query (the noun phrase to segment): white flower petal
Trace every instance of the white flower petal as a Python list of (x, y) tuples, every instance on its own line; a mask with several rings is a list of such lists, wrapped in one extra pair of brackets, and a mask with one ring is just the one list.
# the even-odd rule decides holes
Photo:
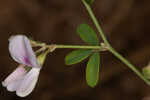
[(35, 86), (37, 82), (40, 70), (39, 68), (32, 68), (27, 74), (24, 78), (24, 79), (20, 85), (20, 87), (16, 90), (16, 94), (21, 97), (24, 97), (30, 94), (35, 87)]
[(3, 86), (6, 87), (8, 87), (6, 86), (14, 81), (19, 80), (23, 77), (25, 76), (23, 75), (25, 75), (27, 71), (25, 70), (24, 65), (21, 65), (19, 66), (6, 78), (2, 83)]
[(9, 42), (9, 50), (11, 55), (13, 59), (19, 63), (24, 64), (31, 67), (40, 67), (40, 64), (39, 64), (33, 51), (29, 40), (26, 36), (22, 35), (18, 35), (11, 37), (9, 40), (10, 44)]
[(17, 80), (12, 82), (7, 85), (7, 90), (11, 92), (12, 92), (16, 91), (22, 82), (23, 79), (19, 79), (21, 80)]

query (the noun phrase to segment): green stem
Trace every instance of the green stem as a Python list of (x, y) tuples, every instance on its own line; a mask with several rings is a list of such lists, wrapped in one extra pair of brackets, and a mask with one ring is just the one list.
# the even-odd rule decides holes
[(115, 56), (119, 59), (125, 64), (134, 72), (143, 80), (149, 85), (150, 85), (150, 81), (144, 77), (144, 76), (139, 70), (138, 71), (134, 65), (133, 65), (126, 59), (121, 55), (114, 49), (113, 49), (107, 40), (104, 34), (104, 32), (103, 32), (101, 27), (99, 23), (98, 22), (98, 21), (95, 16), (89, 4), (86, 4), (88, 3), (84, 0), (82, 0), (82, 1), (88, 12), (95, 25), (97, 29), (100, 34), (100, 35), (102, 38), (104, 42), (108, 48), (109, 51)]
[(105, 44), (109, 45), (109, 43), (106, 38), (103, 31), (102, 30), (102, 29), (99, 24), (98, 21), (95, 16), (89, 4), (87, 4), (85, 0), (82, 0), (82, 1), (88, 12), (95, 25), (103, 40)]
[(135, 66), (131, 64), (128, 60), (121, 55), (114, 49), (110, 47), (107, 49), (115, 56), (119, 59), (126, 65), (134, 72), (144, 81), (149, 85), (150, 85), (150, 81), (144, 77), (142, 73), (137, 69), (136, 68)]
[(50, 47), (55, 49), (60, 48), (67, 48), (70, 49), (68, 48), (73, 49), (98, 49), (99, 50), (104, 48), (100, 46), (89, 46), (85, 45), (87, 46), (83, 45), (60, 45), (54, 44), (48, 45), (44, 43), (39, 43), (35, 41), (34, 41), (36, 46), (38, 46), (43, 47), (36, 52), (38, 52), (42, 51), (44, 49), (45, 51), (46, 48), (50, 48)]
[(35, 41), (31, 41), (34, 42), (34, 47), (38, 46), (41, 47), (40, 49), (35, 52), (38, 53), (45, 50), (47, 48), (49, 48), (49, 51), (52, 52), (56, 49), (58, 48), (62, 48), (75, 49), (87, 49), (100, 50), (104, 51), (106, 49), (104, 47), (100, 46), (89, 46), (85, 45), (87, 46), (83, 45), (58, 45), (54, 44), (48, 45), (44, 43), (39, 43)]
[(55, 48), (65, 48), (78, 49), (101, 49), (101, 47), (99, 46), (88, 46), (76, 45), (55, 45)]

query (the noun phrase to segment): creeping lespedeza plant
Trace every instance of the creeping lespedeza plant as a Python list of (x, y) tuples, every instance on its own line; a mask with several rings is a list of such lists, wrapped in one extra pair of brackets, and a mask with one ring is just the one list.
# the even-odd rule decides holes
[[(46, 57), (48, 53), (52, 52), (56, 49), (61, 48), (65, 48), (78, 49), (71, 52), (65, 57), (65, 61), (66, 65), (70, 65), (78, 63), (89, 57), (86, 68), (86, 79), (88, 86), (93, 87), (94, 87), (98, 84), (99, 76), (100, 56), (100, 52), (104, 51), (108, 51), (110, 52), (125, 64), (134, 72), (146, 83), (150, 86), (150, 80), (149, 82), (150, 76), (150, 64), (146, 67), (143, 69), (143, 73), (136, 69), (137, 68), (133, 65), (113, 48), (107, 40), (95, 16), (91, 8), (91, 6), (94, 1), (95, 0), (81, 0), (88, 12), (100, 35), (103, 41), (104, 42), (100, 43), (96, 33), (88, 24), (80, 24), (77, 29), (77, 33), (83, 41), (89, 44), (85, 46), (81, 45), (58, 45), (54, 44), (48, 45), (44, 43), (40, 43), (32, 40), (29, 40), (26, 36), (22, 35), (11, 36), (9, 40), (9, 51), (11, 56), (15, 61), (19, 63), (18, 67), (2, 82), (2, 85), (7, 88), (8, 91), (13, 92), (15, 91), (17, 96), (24, 97), (25, 97), (31, 93), (35, 87), (36, 83), (37, 83), (40, 71), (41, 70)], [(31, 49), (35, 47), (41, 47), (36, 51), (35, 52)]]

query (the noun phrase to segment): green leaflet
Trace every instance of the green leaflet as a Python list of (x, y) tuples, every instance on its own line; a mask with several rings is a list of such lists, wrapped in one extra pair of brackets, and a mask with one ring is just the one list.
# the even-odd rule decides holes
[(70, 53), (65, 57), (65, 63), (68, 65), (70, 65), (78, 63), (85, 59), (90, 55), (92, 51), (90, 50), (75, 50)]
[(90, 44), (91, 45), (99, 45), (99, 41), (97, 36), (94, 30), (87, 24), (80, 24), (78, 28), (77, 27), (77, 32), (83, 41), (84, 41)]
[(94, 53), (90, 58), (87, 64), (86, 73), (86, 78), (87, 84), (91, 87), (95, 87), (97, 85), (99, 78), (99, 70), (100, 60), (99, 53)]
[(95, 0), (85, 0), (87, 4), (91, 5), (94, 1)]

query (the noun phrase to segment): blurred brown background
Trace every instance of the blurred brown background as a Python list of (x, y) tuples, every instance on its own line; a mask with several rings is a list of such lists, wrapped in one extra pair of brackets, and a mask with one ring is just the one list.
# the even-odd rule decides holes
[[(86, 85), (85, 76), (85, 72), (86, 60), (82, 63), (70, 66), (66, 66), (64, 63), (64, 58), (67, 53), (72, 50), (64, 49), (59, 49), (49, 55), (46, 60), (45, 64), (40, 74), (39, 81), (34, 91), (27, 97), (22, 100), (150, 100), (150, 87), (145, 84), (145, 83), (123, 64), (111, 54), (107, 52), (103, 52), (101, 55), (100, 78), (100, 82), (96, 88), (90, 88)], [(63, 44), (81, 44), (85, 45), (76, 33), (76, 29), (78, 25), (82, 23), (86, 23), (90, 24), (94, 28), (95, 28), (87, 12), (82, 4), (80, 0), (0, 0), (0, 50), (1, 54), (0, 61), (1, 66), (0, 69), (0, 81), (4, 80), (8, 74), (12, 72), (16, 67), (17, 65), (9, 55), (8, 46), (8, 39), (11, 35), (20, 34), (24, 34), (30, 37), (32, 37), (36, 40), (41, 41), (48, 43)], [(140, 69), (145, 66), (150, 60), (150, 0), (95, 0), (93, 7), (95, 14), (102, 26), (103, 30), (106, 34), (109, 41), (121, 54), (127, 58)], [(0, 85), (0, 100), (18, 100), (23, 99), (16, 96), (15, 93), (10, 93), (4, 88)]]

